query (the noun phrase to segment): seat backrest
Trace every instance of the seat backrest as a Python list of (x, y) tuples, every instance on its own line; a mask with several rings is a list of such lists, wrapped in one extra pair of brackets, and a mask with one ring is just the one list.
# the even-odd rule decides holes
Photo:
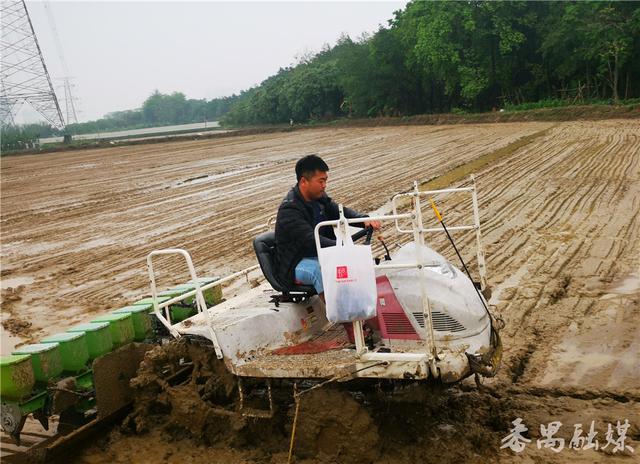
[(254, 240), (253, 245), (259, 264), (264, 275), (267, 280), (276, 291), (285, 292), (286, 290), (280, 283), (276, 277), (275, 272), (275, 231), (269, 231), (259, 234)]
[(263, 274), (272, 287), (277, 291), (287, 294), (294, 294), (308, 296), (316, 294), (314, 287), (306, 285), (296, 284), (289, 288), (282, 285), (276, 276), (275, 253), (275, 232), (269, 231), (256, 236), (253, 243), (256, 255)]

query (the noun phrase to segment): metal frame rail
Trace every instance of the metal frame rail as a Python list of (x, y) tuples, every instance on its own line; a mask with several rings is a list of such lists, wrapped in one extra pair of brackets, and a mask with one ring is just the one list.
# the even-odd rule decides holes
[[(170, 334), (176, 338), (180, 338), (180, 334), (174, 327), (171, 321), (169, 306), (195, 295), (198, 313), (204, 312), (207, 319), (207, 324), (216, 355), (218, 359), (222, 359), (223, 355), (212, 323), (210, 311), (207, 307), (203, 294), (204, 291), (232, 280), (249, 273), (259, 267), (259, 265), (255, 265), (201, 286), (196, 275), (192, 260), (188, 252), (182, 249), (164, 249), (152, 251), (147, 257), (147, 266), (149, 275), (154, 312), (159, 321), (169, 330)], [(170, 299), (158, 304), (157, 288), (153, 263), (153, 257), (160, 255), (171, 255), (176, 254), (183, 256), (185, 260), (195, 289)], [(164, 309), (164, 314), (160, 311)]]
[[(439, 227), (425, 229), (422, 224), (421, 208), (420, 197), (429, 197), (438, 194), (444, 194), (464, 192), (470, 193), (472, 201), (473, 217), (473, 224), (469, 225), (447, 226), (448, 231), (455, 231), (474, 230), (476, 237), (476, 251), (478, 267), (480, 277), (481, 289), (486, 289), (486, 266), (482, 238), (477, 195), (475, 179), (475, 176), (470, 175), (472, 185), (468, 187), (423, 191), (419, 190), (417, 181), (414, 182), (414, 189), (410, 192), (398, 194), (393, 197), (391, 202), (393, 214), (398, 214), (398, 206), (397, 201), (401, 198), (408, 197), (414, 200), (414, 207), (420, 218), (420, 231), (422, 234), (427, 233), (442, 233), (443, 229)], [(396, 220), (396, 230), (401, 233), (414, 233), (414, 230), (410, 230), (402, 229)]]
[[(424, 191), (419, 191), (418, 182), (414, 182), (414, 189), (410, 192), (395, 195), (392, 199), (393, 215), (381, 215), (362, 218), (347, 219), (344, 215), (342, 205), (339, 206), (340, 216), (339, 220), (324, 221), (316, 225), (314, 232), (316, 247), (319, 253), (321, 249), (319, 233), (319, 229), (324, 226), (337, 226), (337, 233), (348, 234), (348, 225), (362, 223), (370, 221), (394, 221), (397, 231), (401, 233), (411, 233), (416, 244), (416, 262), (409, 264), (389, 264), (381, 263), (373, 266), (377, 268), (394, 269), (421, 269), (434, 265), (424, 262), (423, 251), (425, 244), (425, 234), (433, 232), (443, 232), (442, 228), (424, 228), (420, 198), (424, 196), (463, 192), (471, 192), (474, 215), (474, 224), (449, 227), (449, 230), (475, 230), (478, 261), (480, 271), (482, 288), (486, 285), (484, 255), (483, 253), (475, 181), (472, 176), (473, 187), (458, 188)], [(427, 362), (433, 376), (437, 377), (436, 361), (437, 357), (437, 350), (427, 290), (426, 278), (423, 272), (419, 272), (420, 277), (419, 281), (422, 304), (422, 309), (427, 334), (424, 353), (392, 353), (369, 352), (365, 344), (362, 321), (354, 321), (353, 325), (356, 348), (356, 354), (361, 361)], [(404, 197), (412, 198), (412, 212), (399, 214), (397, 200)], [(402, 229), (398, 221), (403, 219), (411, 219), (412, 230)]]

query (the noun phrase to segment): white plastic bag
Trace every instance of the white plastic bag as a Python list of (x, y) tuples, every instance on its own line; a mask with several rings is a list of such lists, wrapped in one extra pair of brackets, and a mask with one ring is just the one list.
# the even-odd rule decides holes
[[(376, 316), (377, 291), (371, 246), (365, 245), (354, 245), (350, 235), (338, 230), (336, 246), (323, 248), (319, 252), (319, 259), (322, 275), (326, 305), (327, 319), (332, 322), (349, 322), (369, 319)], [(346, 236), (343, 242), (342, 236)]]

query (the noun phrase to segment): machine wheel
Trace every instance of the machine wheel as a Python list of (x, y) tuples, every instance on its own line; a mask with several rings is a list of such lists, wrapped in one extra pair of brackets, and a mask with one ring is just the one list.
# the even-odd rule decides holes
[[(367, 411), (348, 391), (329, 387), (325, 387), (300, 396), (300, 406), (296, 426), (294, 449), (296, 456), (303, 458), (327, 458), (333, 462), (366, 463), (375, 462), (379, 455), (379, 436), (377, 427)], [(295, 410), (295, 405), (290, 410), (289, 428), (292, 427)]]
[(20, 433), (24, 425), (27, 416), (22, 416), (20, 408), (11, 404), (2, 404), (0, 407), (0, 417), (2, 429), (14, 439), (19, 446), (20, 442)]

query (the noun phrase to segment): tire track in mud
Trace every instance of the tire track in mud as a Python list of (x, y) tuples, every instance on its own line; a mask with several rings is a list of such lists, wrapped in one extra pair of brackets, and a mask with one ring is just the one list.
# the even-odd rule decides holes
[[(585, 259), (594, 254), (591, 246), (587, 244), (596, 241), (599, 236), (608, 235), (604, 231), (608, 221), (602, 221), (599, 209), (615, 209), (621, 197), (616, 194), (623, 189), (614, 188), (611, 197), (605, 197), (604, 192), (612, 190), (606, 185), (598, 185), (599, 182), (588, 182), (595, 171), (588, 157), (586, 162), (582, 163), (576, 172), (581, 181), (590, 184), (586, 195), (596, 195), (602, 202), (597, 209), (591, 208), (585, 212), (584, 202), (569, 201), (570, 196), (555, 193), (556, 197), (546, 200), (541, 210), (552, 208), (556, 209), (555, 220), (550, 222), (541, 214), (533, 217), (531, 227), (541, 232), (547, 237), (553, 235), (548, 230), (571, 229), (574, 236), (577, 231), (584, 230), (585, 238), (578, 240), (572, 250), (565, 250), (563, 259), (549, 265), (556, 271), (554, 273), (538, 268), (528, 274), (537, 275), (542, 274), (550, 277), (541, 284), (547, 285), (561, 274), (571, 275)], [(619, 180), (626, 170), (625, 158), (630, 165), (638, 162), (638, 152), (636, 147), (625, 156), (617, 152), (618, 156), (623, 158), (620, 162), (609, 164), (607, 170), (599, 169), (600, 174), (608, 179)], [(504, 313), (519, 312), (523, 315), (535, 314), (537, 310), (544, 310), (544, 304), (540, 304), (540, 292), (534, 297), (535, 305), (528, 304), (524, 309), (517, 309), (522, 303), (517, 291), (511, 302), (502, 309)], [(592, 271), (610, 279), (610, 271), (615, 262), (631, 255), (630, 250), (620, 248), (616, 254), (607, 257), (601, 256), (602, 265)], [(533, 316), (533, 320), (528, 322), (521, 319), (519, 326), (525, 331), (537, 326), (542, 317)], [(617, 234), (624, 234), (636, 220), (627, 221), (623, 220), (616, 223)], [(554, 338), (555, 331), (551, 330), (545, 337), (547, 343)], [(609, 153), (618, 151), (618, 141), (612, 147)], [(573, 189), (573, 196), (580, 194), (580, 189)], [(591, 156), (600, 156), (602, 151), (595, 151)], [(526, 257), (527, 262), (534, 258), (532, 253)], [(627, 180), (627, 182), (637, 182), (637, 178)], [(561, 250), (559, 242), (554, 248)], [(543, 257), (548, 257), (548, 253), (542, 253)], [(637, 225), (634, 234), (638, 236)], [(576, 225), (571, 228), (571, 222)]]
[[(585, 143), (573, 144), (566, 128), (553, 129), (552, 137), (566, 141), (566, 146), (556, 151), (557, 162), (538, 163), (546, 180), (537, 198), (527, 194), (526, 176), (517, 177), (516, 172), (531, 172), (531, 165), (512, 159), (507, 173), (490, 169), (493, 178), (510, 178), (509, 189), (521, 188), (526, 198), (504, 198), (504, 190), (496, 197), (491, 190), (481, 189), (481, 205), (487, 200), (496, 216), (483, 226), (490, 277), (495, 268), (527, 269), (509, 288), (513, 291), (497, 304), (509, 324), (503, 333), (505, 349), (505, 368), (489, 388), (508, 388), (507, 393), (533, 398), (558, 398), (564, 405), (569, 397), (579, 400), (597, 422), (628, 418), (633, 426), (628, 433), (638, 450), (640, 411), (640, 380), (637, 367), (638, 351), (628, 347), (640, 336), (639, 292), (619, 296), (629, 317), (621, 320), (619, 311), (615, 326), (602, 315), (611, 311), (601, 301), (609, 283), (615, 283), (639, 267), (637, 248), (639, 233), (638, 225), (639, 171), (640, 152), (634, 132), (638, 126), (634, 125), (620, 129), (611, 125), (593, 133), (576, 135)], [(515, 215), (521, 219), (513, 222), (527, 225), (513, 233), (502, 225)], [(607, 399), (626, 404), (623, 409), (602, 405)], [(601, 462), (612, 458), (601, 456), (585, 457), (586, 462)], [(544, 462), (568, 462), (575, 457), (550, 459), (538, 456)], [(565, 346), (575, 344), (583, 348), (562, 355)], [(512, 417), (527, 417), (525, 412), (513, 408)], [(623, 379), (617, 381), (606, 372), (621, 372)], [(574, 422), (583, 422), (577, 409), (571, 416)], [(598, 350), (613, 353), (604, 362)], [(601, 241), (611, 242), (606, 251), (599, 250)], [(595, 346), (595, 350), (584, 349), (584, 340)], [(478, 173), (478, 184), (485, 186), (483, 173)], [(595, 289), (588, 288), (594, 279), (599, 282)], [(545, 157), (542, 150), (535, 158), (542, 161)], [(594, 336), (592, 326), (601, 326)], [(504, 241), (512, 246), (495, 246)], [(541, 423), (549, 422), (549, 415)], [(517, 388), (507, 386), (515, 383)]]
[[(574, 275), (586, 260), (596, 257), (598, 264), (589, 271), (603, 280), (613, 280), (633, 269), (633, 254), (629, 248), (615, 243), (621, 240), (631, 241), (628, 236), (638, 237), (637, 214), (629, 214), (628, 206), (620, 206), (622, 196), (631, 189), (631, 197), (638, 199), (637, 177), (625, 177), (640, 160), (634, 123), (621, 131), (612, 125), (604, 128), (605, 136), (597, 133), (572, 135), (570, 127), (554, 128), (548, 138), (560, 142), (549, 152), (547, 141), (539, 140), (522, 149), (528, 154), (516, 153), (506, 163), (499, 162), (477, 175), (481, 205), (488, 205), (493, 214), (488, 220), (483, 212), (483, 232), (488, 258), (489, 278), (495, 268), (517, 269), (526, 267), (527, 271), (511, 287), (511, 292), (500, 307), (514, 329), (505, 329), (512, 353), (506, 355), (507, 363), (517, 370), (522, 361), (537, 356), (536, 365), (542, 363), (547, 350), (537, 348), (538, 344), (553, 345), (566, 335), (564, 330), (574, 319), (573, 310), (586, 306), (585, 313), (595, 306), (579, 296), (582, 283)], [(607, 253), (594, 252), (594, 243), (611, 237), (615, 239)], [(471, 250), (474, 238), (469, 234), (456, 239), (460, 248)], [(497, 187), (483, 180), (487, 177), (495, 179), (510, 179), (506, 187)], [(576, 299), (558, 314), (557, 300)], [(456, 223), (457, 208), (449, 206), (448, 222)], [(506, 191), (522, 191), (523, 195), (506, 195)], [(517, 377), (531, 380), (523, 370)], [(525, 225), (514, 228), (505, 226), (510, 223)], [(444, 246), (444, 240), (435, 240), (436, 246)], [(530, 184), (531, 173), (539, 178)], [(445, 252), (446, 256), (455, 261), (455, 256)], [(621, 261), (625, 261), (626, 266), (615, 266)], [(475, 258), (469, 257), (468, 262), (473, 263)]]

